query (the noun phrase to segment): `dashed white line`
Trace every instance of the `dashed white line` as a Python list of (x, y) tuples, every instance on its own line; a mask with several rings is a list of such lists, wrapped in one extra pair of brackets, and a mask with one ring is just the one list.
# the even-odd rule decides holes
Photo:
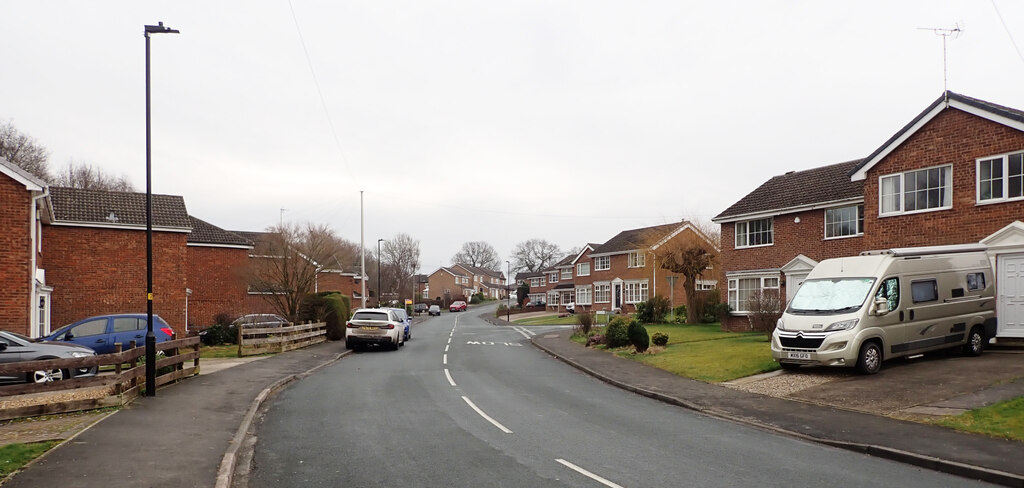
[(505, 433), (508, 434), (512, 434), (513, 432), (489, 416), (476, 406), (471, 400), (464, 396), (463, 395), (463, 400), (482, 417), (487, 420)]
[(622, 486), (608, 480), (575, 465), (563, 459), (556, 459), (556, 461), (573, 470), (605, 485), (606, 486), (614, 488), (623, 488)]
[(444, 372), (446, 377), (451, 386), (456, 386), (456, 384), (453, 379), (448, 369), (446, 368), (445, 367)]
[(448, 361), (448, 356), (449, 355), (445, 354), (443, 356), (443, 364), (446, 365), (447, 365)]
[(449, 351), (450, 345), (449, 343), (447, 346), (446, 344), (445, 351), (447, 353)]

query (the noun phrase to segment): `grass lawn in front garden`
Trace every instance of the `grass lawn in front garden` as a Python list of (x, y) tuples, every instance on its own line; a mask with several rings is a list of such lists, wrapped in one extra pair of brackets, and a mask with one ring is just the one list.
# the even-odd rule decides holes
[(520, 325), (576, 325), (576, 320), (575, 316), (560, 317), (557, 315), (550, 315), (548, 316), (536, 317), (517, 320), (513, 320), (513, 323)]
[(238, 345), (224, 344), (226, 345), (210, 346), (203, 345), (200, 349), (200, 359), (223, 358), (238, 358)]
[(19, 443), (11, 444), (0, 447), (0, 479), (5, 476), (22, 468), (25, 464), (38, 457), (60, 442), (58, 441), (45, 441), (41, 442), (23, 444)]
[[(769, 337), (762, 333), (739, 333), (722, 331), (719, 323), (694, 325), (660, 324), (646, 326), (649, 336), (661, 331), (669, 336), (668, 346), (654, 354), (635, 354), (631, 345), (613, 351), (617, 356), (641, 362), (681, 376), (712, 383), (721, 382), (779, 369), (778, 365), (771, 357)], [(574, 336), (573, 340), (585, 344), (583, 336)]]
[(936, 422), (940, 425), (962, 431), (1015, 440), (1024, 441), (1024, 397), (1019, 397), (1014, 399), (967, 412), (957, 416), (944, 419)]

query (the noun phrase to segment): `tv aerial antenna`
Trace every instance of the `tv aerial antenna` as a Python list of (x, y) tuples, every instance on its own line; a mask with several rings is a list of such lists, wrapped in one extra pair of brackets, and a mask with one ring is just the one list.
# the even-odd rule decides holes
[(951, 38), (956, 39), (965, 29), (958, 21), (953, 28), (918, 28), (918, 30), (927, 30), (931, 31), (936, 35), (942, 37), (943, 43), (943, 89), (944, 93), (948, 92), (947, 87), (948, 72), (947, 67), (947, 47), (946, 49), (947, 39)]

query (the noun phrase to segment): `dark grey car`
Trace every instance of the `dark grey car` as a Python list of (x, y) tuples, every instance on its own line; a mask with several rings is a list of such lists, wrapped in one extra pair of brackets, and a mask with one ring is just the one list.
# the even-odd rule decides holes
[[(87, 347), (75, 344), (59, 342), (37, 342), (27, 337), (14, 333), (0, 330), (0, 363), (8, 363), (37, 360), (87, 357), (96, 355), (95, 351)], [(45, 370), (21, 373), (8, 373), (0, 374), (0, 382), (29, 382), (44, 383), (73, 377), (94, 376), (98, 368), (94, 366), (85, 368)]]

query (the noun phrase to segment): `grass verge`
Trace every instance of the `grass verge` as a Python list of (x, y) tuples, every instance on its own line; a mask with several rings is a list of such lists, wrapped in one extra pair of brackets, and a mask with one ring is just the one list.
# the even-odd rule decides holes
[(536, 317), (517, 320), (513, 320), (513, 323), (520, 325), (576, 325), (576, 320), (575, 316), (559, 317), (555, 314), (550, 316)]
[[(685, 377), (711, 383), (722, 382), (779, 369), (778, 365), (771, 357), (769, 338), (762, 333), (739, 333), (722, 331), (719, 324), (682, 325), (676, 324), (658, 324), (646, 326), (649, 335), (659, 332), (669, 335), (669, 342), (665, 348), (654, 347), (644, 354), (635, 354), (631, 346), (612, 351), (618, 356), (643, 363)], [(585, 343), (585, 338), (577, 334), (573, 338), (575, 342)], [(600, 328), (597, 333), (602, 333)]]
[(200, 351), (200, 359), (223, 358), (238, 358), (238, 345), (220, 345), (218, 346), (201, 346)]
[(45, 441), (41, 442), (24, 444), (16, 443), (0, 447), (0, 479), (20, 469), (32, 460), (43, 454), (51, 448), (59, 443), (59, 441)]
[(940, 425), (962, 431), (986, 435), (994, 437), (1024, 441), (1024, 397), (1019, 397), (1014, 399), (967, 412), (957, 416), (944, 419), (936, 422)]

